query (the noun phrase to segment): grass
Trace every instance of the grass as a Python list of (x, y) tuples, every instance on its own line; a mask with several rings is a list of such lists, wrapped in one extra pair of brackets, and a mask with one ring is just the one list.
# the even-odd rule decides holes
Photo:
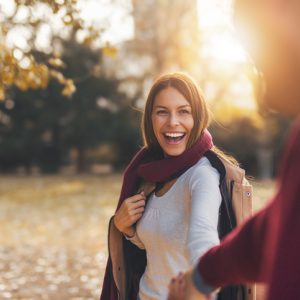
[[(31, 177), (18, 177), (0, 176), (0, 183), (0, 299), (17, 299), (30, 300), (34, 299), (77, 300), (93, 300), (99, 298), (107, 252), (107, 226), (109, 218), (114, 212), (121, 184), (121, 175), (85, 176), (53, 176)], [(261, 207), (272, 192), (273, 186), (272, 182), (259, 182), (254, 184), (256, 199), (254, 203), (255, 210)]]

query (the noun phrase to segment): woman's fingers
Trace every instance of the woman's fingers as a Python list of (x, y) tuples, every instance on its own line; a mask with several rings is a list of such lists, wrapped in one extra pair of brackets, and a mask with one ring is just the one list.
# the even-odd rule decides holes
[(182, 272), (177, 275), (177, 277), (172, 278), (172, 279), (169, 285), (169, 295), (168, 299), (171, 300), (184, 300), (185, 298), (185, 283)]
[(142, 213), (138, 213), (136, 214), (133, 216), (132, 216), (131, 220), (132, 218), (132, 223), (134, 224), (136, 222), (141, 218), (143, 214)]
[(127, 210), (128, 211), (134, 210), (140, 207), (144, 207), (146, 202), (145, 200), (147, 199), (144, 198), (139, 198), (137, 199), (125, 202), (121, 207)]
[(125, 208), (129, 211), (128, 212), (135, 210), (138, 208), (143, 207), (145, 206), (146, 200), (145, 196), (139, 194), (125, 200), (124, 207)]
[(141, 200), (145, 200), (146, 198), (145, 194), (142, 192), (140, 193), (135, 195), (124, 200), (125, 203), (127, 204), (131, 204)]
[(140, 207), (139, 207), (135, 209), (134, 209), (131, 211), (132, 215), (140, 214), (144, 212), (144, 206)]
[(146, 202), (145, 200), (140, 200), (138, 201), (133, 203), (128, 207), (132, 210), (135, 210), (141, 207), (144, 207)]
[(127, 229), (133, 225), (136, 221), (140, 219), (144, 211), (145, 203), (146, 198), (144, 193), (142, 191), (141, 193), (125, 199), (118, 211), (116, 212), (114, 220), (116, 227), (122, 232), (126, 231)]

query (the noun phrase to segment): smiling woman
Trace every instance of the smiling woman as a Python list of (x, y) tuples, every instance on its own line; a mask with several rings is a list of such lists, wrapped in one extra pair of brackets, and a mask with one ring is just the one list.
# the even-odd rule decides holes
[(184, 135), (182, 141), (178, 144), (182, 148), (175, 155), (181, 154), (187, 149), (191, 147), (200, 137), (204, 130), (208, 126), (209, 120), (209, 113), (206, 102), (202, 93), (193, 79), (186, 75), (181, 73), (174, 73), (162, 76), (154, 83), (150, 91), (146, 102), (143, 120), (143, 136), (145, 145), (150, 148), (162, 150), (169, 155), (166, 151), (164, 142), (166, 134), (173, 135), (179, 133)]
[(168, 284), (172, 276), (182, 269), (186, 269), (196, 264), (197, 260), (208, 248), (219, 243), (219, 211), (222, 199), (219, 187), (220, 175), (206, 156), (215, 150), (211, 136), (207, 129), (209, 122), (209, 113), (205, 99), (194, 80), (182, 73), (171, 73), (159, 77), (152, 86), (146, 102), (142, 125), (142, 130), (145, 146), (135, 156), (125, 171), (123, 185), (116, 213), (111, 219), (109, 233), (109, 244), (110, 254), (103, 286), (101, 300), (132, 299), (148, 300), (152, 299), (166, 300), (168, 291)]
[(152, 118), (153, 130), (158, 142), (163, 150), (165, 155), (174, 156), (182, 154), (185, 151), (194, 123), (193, 117), (191, 111), (191, 107), (188, 101), (174, 88), (170, 87), (163, 90), (156, 96), (152, 114)]

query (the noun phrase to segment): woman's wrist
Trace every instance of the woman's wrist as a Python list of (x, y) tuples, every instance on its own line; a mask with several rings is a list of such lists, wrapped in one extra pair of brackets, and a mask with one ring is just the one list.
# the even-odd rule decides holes
[(131, 238), (134, 237), (135, 233), (135, 229), (132, 227), (130, 228), (125, 228), (127, 229), (122, 231), (122, 232), (127, 238)]
[(130, 238), (134, 236), (135, 234), (135, 228), (134, 230), (133, 226), (125, 228), (121, 227), (118, 223), (117, 221), (116, 223), (116, 219), (114, 216), (114, 219), (113, 219), (115, 227), (122, 233), (128, 237)]

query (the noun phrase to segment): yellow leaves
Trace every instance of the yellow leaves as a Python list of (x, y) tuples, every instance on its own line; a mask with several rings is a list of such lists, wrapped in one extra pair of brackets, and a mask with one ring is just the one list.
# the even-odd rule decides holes
[[(49, 77), (56, 79), (60, 84), (64, 86), (62, 93), (64, 96), (69, 97), (75, 92), (76, 88), (72, 80), (70, 79), (66, 79), (61, 72), (48, 68), (47, 65), (38, 63), (37, 63), (32, 56), (27, 58), (29, 62), (26, 68), (20, 66), (20, 62), (13, 56), (13, 51), (12, 51), (3, 45), (0, 44), (0, 50), (1, 48), (0, 57), (0, 100), (5, 100), (5, 90), (9, 87), (13, 85), (17, 86), (20, 90), (25, 91), (29, 89), (45, 89), (48, 85)], [(59, 57), (54, 57), (49, 59), (48, 63), (53, 67), (63, 67), (64, 65), (63, 61)]]
[(8, 52), (6, 48), (4, 51), (3, 59), (3, 63), (6, 65), (13, 65), (15, 61), (15, 59), (12, 54), (13, 53)]
[(13, 72), (8, 72), (5, 70), (7, 72), (3, 72), (2, 76), (2, 80), (3, 84), (8, 85), (12, 85), (14, 81), (14, 76)]
[(0, 101), (3, 101), (5, 99), (5, 95), (4, 86), (0, 84)]
[(41, 84), (41, 88), (45, 89), (48, 85), (49, 71), (47, 66), (45, 65), (39, 65), (39, 66), (38, 70), (37, 70), (40, 75), (40, 77), (42, 80)]
[(66, 97), (71, 97), (72, 95), (76, 90), (76, 88), (74, 84), (73, 80), (67, 79), (65, 83), (65, 86), (62, 92), (62, 95)]
[(59, 68), (63, 68), (65, 65), (61, 59), (57, 57), (52, 57), (54, 58), (50, 58), (48, 61), (48, 62), (52, 67)]
[(64, 87), (62, 91), (62, 95), (66, 97), (71, 97), (72, 95), (76, 90), (73, 80), (65, 78), (62, 73), (59, 72), (54, 70), (51, 70), (50, 72), (50, 76), (55, 79), (61, 84), (65, 86)]
[(27, 74), (24, 74), (24, 77), (23, 82), (27, 83), (26, 84), (26, 86), (25, 90), (28, 88), (36, 89), (40, 87), (42, 83), (42, 81), (39, 75), (37, 70), (34, 70), (34, 68), (30, 68), (32, 69), (28, 70)]
[(90, 36), (89, 36), (85, 37), (85, 39), (83, 40), (83, 44), (86, 46), (90, 46), (92, 44), (93, 40), (94, 39)]
[(14, 83), (20, 90), (25, 91), (29, 89), (29, 88), (33, 89), (46, 88), (48, 84), (48, 70), (47, 66), (40, 64), (35, 63), (37, 62), (32, 62), (29, 68), (25, 69), (19, 68), (16, 73), (14, 79)]
[(52, 4), (52, 10), (54, 14), (57, 14), (60, 8), (60, 6), (54, 1)]
[(0, 46), (1, 50), (0, 55), (0, 100), (4, 100), (5, 98), (5, 88), (7, 85), (11, 85), (14, 83), (15, 79), (15, 67), (16, 61), (12, 54), (12, 52), (7, 49), (2, 43)]
[(26, 83), (23, 79), (17, 79), (15, 82), (15, 84), (20, 90), (25, 91), (29, 88), (28, 87)]
[(102, 51), (103, 55), (110, 57), (115, 58), (117, 54), (117, 48), (114, 47), (108, 44), (106, 45), (102, 48)]
[(65, 84), (66, 79), (65, 78), (62, 73), (54, 70), (51, 70), (50, 72), (50, 76), (55, 79), (61, 84)]
[(93, 26), (90, 26), (84, 30), (85, 38), (83, 40), (83, 44), (88, 47), (92, 45), (92, 43), (99, 39), (101, 31)]
[[(14, 47), (11, 50), (6, 44), (6, 37), (8, 33), (19, 26), (19, 22), (8, 16), (3, 16), (4, 18), (0, 28), (0, 100), (5, 98), (5, 93), (8, 88), (12, 86), (17, 86), (20, 90), (25, 91), (29, 89), (45, 89), (48, 85), (49, 77), (57, 80), (62, 86), (62, 92), (64, 96), (70, 97), (76, 90), (74, 83), (71, 79), (66, 79), (61, 72), (54, 70), (65, 66), (63, 61), (54, 53), (52, 57), (44, 64), (38, 63), (31, 55), (33, 49), (29, 49), (26, 54), (22, 49)], [(83, 21), (79, 14), (77, 6), (78, 0), (14, 0), (15, 4), (15, 14), (22, 10), (24, 5), (29, 11), (33, 11), (41, 5), (45, 5), (51, 10), (50, 14), (55, 14), (62, 20), (65, 25), (71, 26), (75, 33), (82, 26)], [(23, 25), (31, 31), (36, 29), (41, 25), (48, 22), (48, 15), (45, 21), (43, 17), (35, 16), (30, 16)], [(98, 30), (92, 30), (90, 35), (92, 40), (87, 42), (91, 43), (98, 35)]]

